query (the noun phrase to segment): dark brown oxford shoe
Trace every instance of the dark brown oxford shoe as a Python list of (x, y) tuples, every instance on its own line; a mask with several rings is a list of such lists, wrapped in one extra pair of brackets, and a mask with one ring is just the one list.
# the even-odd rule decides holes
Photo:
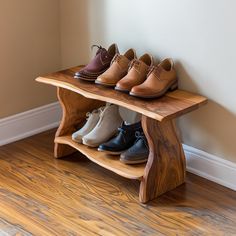
[(116, 44), (112, 44), (107, 50), (104, 48), (100, 46), (96, 46), (98, 47), (98, 49), (95, 56), (90, 62), (89, 64), (79, 71), (75, 73), (75, 74), (74, 78), (89, 81), (95, 81), (97, 77), (106, 71), (110, 66), (111, 62), (113, 58), (116, 54), (119, 54), (119, 52), (118, 48)]

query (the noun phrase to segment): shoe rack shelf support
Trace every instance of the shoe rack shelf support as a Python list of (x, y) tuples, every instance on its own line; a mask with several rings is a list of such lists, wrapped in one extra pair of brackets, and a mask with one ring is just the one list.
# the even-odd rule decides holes
[[(104, 87), (83, 81), (79, 81), (73, 78), (73, 73), (82, 67), (76, 67), (70, 69), (58, 72), (35, 79), (43, 83), (52, 85), (57, 87), (57, 96), (62, 108), (63, 114), (61, 123), (56, 133), (55, 138), (54, 154), (55, 158), (63, 157), (71, 154), (78, 150), (92, 161), (113, 172), (127, 178), (140, 180), (140, 185), (139, 198), (140, 202), (145, 203), (159, 196), (164, 193), (173, 189), (185, 182), (186, 168), (186, 162), (181, 142), (176, 131), (175, 118), (194, 110), (207, 103), (207, 98), (195, 94), (180, 90), (168, 93), (164, 96), (158, 99), (146, 100), (135, 98), (123, 93)], [(133, 165), (126, 165), (120, 162), (118, 157), (109, 155), (99, 152), (95, 149), (73, 142), (71, 138), (71, 134), (83, 125), (86, 119), (86, 113), (104, 105), (107, 101), (127, 108), (142, 114), (142, 126), (148, 141), (150, 151), (147, 164)]]

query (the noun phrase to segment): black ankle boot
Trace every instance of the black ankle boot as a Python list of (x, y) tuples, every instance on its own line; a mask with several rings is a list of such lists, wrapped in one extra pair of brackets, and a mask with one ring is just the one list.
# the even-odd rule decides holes
[(100, 151), (105, 152), (109, 154), (115, 155), (119, 155), (120, 154), (131, 147), (135, 143), (136, 139), (135, 133), (138, 132), (142, 132), (141, 122), (140, 122), (133, 124), (129, 125), (125, 125), (125, 123), (124, 122), (120, 128), (118, 128), (118, 132), (117, 136), (105, 143), (100, 145), (98, 149)]
[(137, 164), (146, 162), (148, 158), (149, 153), (149, 149), (146, 137), (145, 137), (144, 133), (137, 132), (136, 135), (137, 139), (134, 145), (128, 149), (128, 150), (121, 154), (120, 161), (126, 164)]

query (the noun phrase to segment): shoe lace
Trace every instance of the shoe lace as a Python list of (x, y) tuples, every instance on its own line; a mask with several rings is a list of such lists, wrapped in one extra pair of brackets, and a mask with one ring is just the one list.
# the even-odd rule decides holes
[(94, 113), (99, 113), (100, 118), (101, 117), (101, 113), (104, 111), (105, 107), (106, 106), (102, 107), (101, 107), (92, 111), (93, 112), (87, 112), (86, 115), (86, 119), (88, 120), (90, 116)]
[(138, 73), (138, 70), (137, 70), (141, 63), (138, 59), (134, 59), (130, 62), (128, 70), (129, 71), (134, 67)]
[(146, 137), (145, 136), (143, 132), (137, 131), (135, 133), (136, 140), (135, 143), (137, 143), (140, 139), (143, 140), (143, 141), (147, 148), (149, 148)]
[(160, 66), (152, 66), (149, 70), (149, 71), (147, 75), (147, 78), (152, 72), (156, 78), (160, 80), (161, 80), (160, 77), (162, 70)]
[(91, 46), (91, 49), (92, 51), (95, 46), (97, 49), (96, 55), (97, 54), (104, 48), (100, 45), (97, 45), (95, 44)]
[(120, 133), (125, 134), (126, 132), (126, 130), (124, 128), (120, 127), (119, 126), (118, 130)]
[(91, 112), (87, 112), (86, 115), (86, 120), (88, 120), (92, 113)]
[(102, 117), (103, 111), (105, 110), (106, 106), (105, 106), (98, 108), (99, 116), (100, 117)]
[(110, 64), (112, 65), (114, 62), (119, 62), (121, 58), (119, 54), (117, 53), (116, 53), (112, 60)]

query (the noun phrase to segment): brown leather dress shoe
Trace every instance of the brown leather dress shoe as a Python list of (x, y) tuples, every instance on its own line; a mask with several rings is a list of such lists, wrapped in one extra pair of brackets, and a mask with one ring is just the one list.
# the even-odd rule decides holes
[(176, 72), (174, 66), (173, 60), (171, 59), (165, 59), (158, 65), (153, 67), (150, 72), (149, 71), (148, 77), (145, 82), (138, 86), (133, 87), (130, 93), (130, 95), (143, 98), (155, 98), (159, 97), (163, 95), (169, 90), (173, 90), (177, 88), (178, 84)]
[(145, 54), (138, 59), (136, 59), (132, 60), (132, 61), (129, 68), (128, 74), (119, 81), (116, 85), (115, 89), (121, 91), (125, 92), (129, 92), (132, 88), (133, 87), (142, 83), (146, 80), (147, 75), (149, 68), (153, 66), (153, 58), (152, 56), (148, 54)]
[(95, 56), (88, 65), (78, 72), (76, 72), (74, 78), (89, 81), (95, 81), (97, 77), (106, 71), (110, 66), (110, 64), (113, 58), (116, 54), (119, 54), (119, 52), (118, 48), (116, 44), (112, 44), (106, 51), (106, 49), (101, 47), (102, 46), (97, 46), (98, 48), (98, 50)]
[(130, 49), (123, 55), (116, 54), (111, 63), (111, 65), (108, 70), (107, 70), (96, 79), (95, 83), (103, 85), (108, 86), (114, 87), (118, 81), (124, 77), (127, 74), (129, 66), (131, 60), (136, 59), (136, 53), (134, 49)]

